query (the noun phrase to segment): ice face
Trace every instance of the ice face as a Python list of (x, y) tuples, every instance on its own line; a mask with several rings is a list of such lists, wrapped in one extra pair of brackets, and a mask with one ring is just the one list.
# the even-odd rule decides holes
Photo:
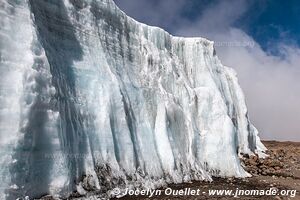
[(27, 196), (33, 198), (48, 194), (66, 197), (74, 190), (84, 194), (86, 190), (100, 191), (133, 187), (155, 188), (167, 183), (177, 183), (192, 180), (211, 180), (211, 176), (229, 176), (244, 177), (248, 175), (241, 166), (238, 157), (240, 153), (261, 153), (265, 147), (261, 144), (257, 131), (249, 120), (243, 94), (233, 70), (222, 65), (216, 55), (212, 42), (202, 38), (184, 38), (172, 36), (160, 28), (147, 26), (138, 22), (127, 16), (110, 0), (5, 0), (0, 2), (0, 69), (1, 73), (0, 88), (0, 177), (0, 198), (9, 200)]

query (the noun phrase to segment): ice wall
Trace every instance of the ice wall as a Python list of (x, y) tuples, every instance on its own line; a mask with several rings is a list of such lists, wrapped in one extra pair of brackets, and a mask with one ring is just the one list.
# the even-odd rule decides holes
[(1, 0), (0, 5), (0, 145), (0, 198), (9, 200), (24, 197), (35, 198), (48, 194), (65, 197), (75, 190), (82, 194), (95, 191), (102, 195), (115, 188), (138, 187), (154, 188), (167, 183), (176, 183), (192, 180), (210, 180), (212, 176), (231, 176), (244, 177), (248, 175), (241, 166), (238, 157), (239, 153), (260, 153), (264, 148), (257, 135), (257, 131), (249, 120), (245, 100), (234, 71), (222, 65), (216, 55), (212, 42), (202, 38), (184, 38), (172, 36), (160, 28), (148, 26), (135, 21), (118, 9), (112, 0)]

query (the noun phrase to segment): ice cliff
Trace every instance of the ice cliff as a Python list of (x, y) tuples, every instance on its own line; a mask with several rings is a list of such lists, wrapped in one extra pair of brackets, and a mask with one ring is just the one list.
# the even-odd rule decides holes
[(169, 183), (176, 183), (192, 180), (210, 180), (212, 176), (231, 176), (244, 177), (248, 175), (240, 165), (239, 153), (260, 153), (264, 148), (257, 135), (257, 131), (249, 120), (243, 94), (233, 70), (222, 65), (216, 55), (212, 42), (202, 38), (188, 38), (174, 37), (161, 29), (140, 23), (127, 16), (110, 0), (0, 0), (0, 7), (0, 148), (0, 199), (10, 200), (27, 196), (31, 199), (48, 194), (64, 197), (77, 190), (81, 193), (98, 191), (98, 194), (109, 194), (113, 188), (140, 187), (153, 188)]

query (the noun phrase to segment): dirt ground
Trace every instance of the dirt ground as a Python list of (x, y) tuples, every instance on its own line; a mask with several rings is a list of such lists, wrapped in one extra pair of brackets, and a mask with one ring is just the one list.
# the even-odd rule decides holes
[[(176, 196), (164, 195), (164, 192), (160, 195), (149, 198), (145, 196), (139, 196), (137, 197), (129, 196), (121, 198), (123, 200), (132, 200), (136, 199), (140, 200), (149, 199), (155, 199), (162, 200), (175, 199), (216, 200), (241, 199), (245, 200), (256, 199), (269, 200), (273, 199), (278, 200), (286, 200), (291, 199), (296, 200), (300, 200), (300, 142), (288, 142), (264, 141), (264, 143), (268, 149), (269, 158), (265, 159), (260, 159), (254, 156), (243, 158), (243, 164), (247, 170), (252, 174), (252, 178), (240, 179), (230, 179), (214, 178), (213, 182), (192, 182), (194, 183), (172, 185), (169, 187), (175, 190), (189, 188), (193, 190), (200, 189), (202, 195)], [(270, 196), (262, 195), (251, 196), (243, 195), (236, 197), (233, 195), (219, 195), (209, 196), (209, 190), (221, 190), (219, 189), (232, 190), (234, 194), (237, 188), (240, 190), (274, 190), (279, 191), (278, 195), (274, 195)], [(283, 190), (290, 190), (288, 194), (279, 194)]]
[[(254, 155), (250, 156), (244, 155), (241, 159), (243, 167), (252, 175), (252, 177), (243, 179), (231, 178), (226, 179), (213, 177), (213, 182), (197, 182), (178, 184), (167, 186), (174, 191), (186, 190), (201, 191), (196, 195), (166, 195), (165, 193), (168, 189), (158, 189), (162, 193), (159, 195), (155, 195), (150, 198), (146, 195), (142, 196), (126, 196), (118, 199), (121, 200), (144, 200), (148, 199), (155, 200), (173, 200), (177, 199), (192, 200), (229, 200), (233, 199), (252, 200), (260, 199), (263, 200), (300, 200), (300, 142), (288, 142), (264, 141), (264, 143), (268, 149), (267, 153), (269, 156), (265, 160)], [(261, 193), (254, 195), (244, 195), (240, 193), (240, 195), (235, 195), (238, 187), (238, 191), (254, 191), (275, 192), (275, 195), (262, 195)], [(222, 195), (209, 195), (210, 192), (215, 190), (223, 190), (232, 191), (232, 194)], [(45, 197), (41, 200), (52, 200), (53, 198), (49, 197)], [(67, 198), (70, 199), (83, 199), (81, 198)]]

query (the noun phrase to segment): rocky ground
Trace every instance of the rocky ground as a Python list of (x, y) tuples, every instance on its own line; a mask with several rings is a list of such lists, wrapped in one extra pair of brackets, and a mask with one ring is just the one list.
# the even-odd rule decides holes
[[(221, 178), (213, 178), (213, 182), (196, 182), (172, 185), (168, 186), (175, 191), (183, 190), (187, 188), (191, 190), (199, 190), (201, 191), (200, 195), (164, 195), (165, 189), (161, 188), (162, 194), (149, 198), (146, 196), (126, 196), (119, 199), (124, 200), (144, 200), (148, 199), (157, 200), (187, 199), (204, 200), (222, 200), (237, 199), (250, 200), (254, 199), (271, 200), (273, 199), (278, 200), (300, 200), (300, 142), (287, 142), (265, 141), (264, 143), (268, 149), (267, 154), (270, 156), (264, 159), (252, 156), (243, 155), (242, 160), (243, 167), (253, 176), (245, 179), (229, 178), (225, 179)], [(288, 190), (289, 194), (268, 196), (264, 195), (238, 195), (238, 197), (233, 198), (237, 188), (240, 190), (252, 190), (277, 191)], [(232, 195), (209, 195), (209, 190), (232, 190)], [(41, 198), (45, 200), (53, 199), (50, 197)]]
[[(269, 200), (273, 199), (278, 200), (286, 200), (291, 199), (296, 200), (300, 200), (300, 142), (287, 142), (265, 141), (264, 143), (268, 149), (268, 153), (269, 157), (265, 159), (261, 159), (256, 156), (245, 156), (242, 158), (242, 162), (245, 168), (252, 176), (251, 178), (241, 179), (236, 179), (228, 178), (230, 179), (214, 178), (213, 182), (210, 183), (206, 182), (195, 182), (188, 184), (182, 184), (170, 186), (174, 190), (187, 188), (195, 189), (199, 189), (203, 192), (206, 192), (198, 196), (169, 196), (163, 195), (150, 198), (139, 196), (138, 197), (128, 196), (121, 199), (125, 200), (130, 199), (136, 199), (140, 200), (147, 199), (159, 199), (163, 200), (172, 199), (177, 199), (218, 200), (241, 199), (245, 200), (256, 199)], [(231, 190), (235, 192), (237, 188), (247, 190), (264, 190), (266, 191), (271, 189), (280, 191), (283, 190), (297, 190), (295, 197), (292, 197), (292, 191), (290, 191), (289, 195), (259, 196), (244, 196), (242, 195), (237, 198), (233, 198), (233, 195), (229, 196), (219, 195), (221, 196), (209, 196), (208, 191), (214, 189), (218, 190), (222, 189)]]

